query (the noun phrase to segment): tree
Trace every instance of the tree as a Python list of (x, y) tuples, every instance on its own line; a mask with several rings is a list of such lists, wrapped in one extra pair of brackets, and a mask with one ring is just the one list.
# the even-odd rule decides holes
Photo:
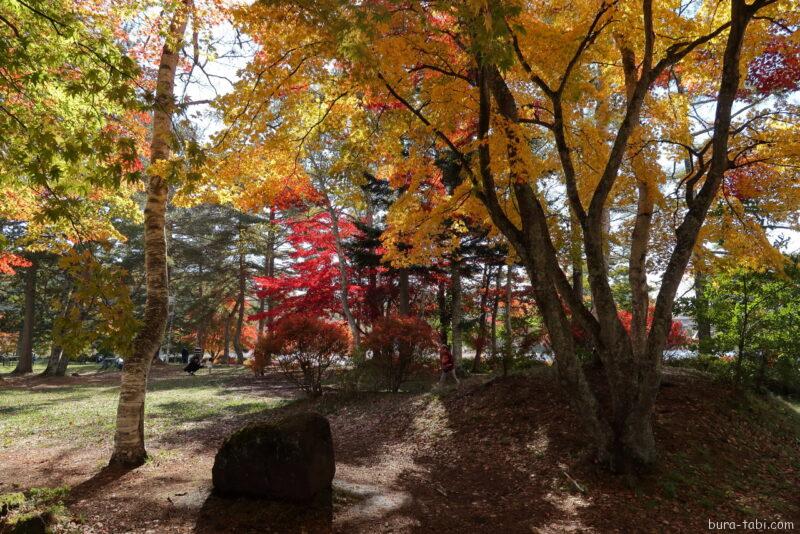
[(24, 309), (24, 316), (19, 348), (17, 365), (13, 372), (15, 374), (20, 374), (31, 373), (33, 370), (33, 331), (36, 318), (35, 313), (37, 266), (36, 262), (32, 262), (25, 272)]
[[(351, 85), (384, 97), (386, 115), (396, 113), (399, 105), (418, 123), (409, 132), (415, 154), (398, 153), (393, 166), (419, 175), (426, 166), (424, 151), (434, 142), (457, 153), (467, 180), (442, 202), (468, 195), (508, 241), (528, 274), (556, 359), (557, 374), (594, 445), (599, 459), (617, 470), (651, 464), (656, 456), (651, 414), (659, 386), (662, 354), (668, 338), (675, 295), (712, 204), (718, 200), (726, 172), (760, 159), (776, 165), (797, 158), (790, 147), (777, 144), (792, 128), (775, 127), (774, 114), (753, 108), (733, 110), (749, 93), (741, 90), (741, 74), (749, 57), (741, 53), (745, 39), (754, 51), (776, 38), (786, 40), (774, 26), (780, 2), (733, 0), (724, 17), (714, 5), (691, 11), (647, 0), (639, 2), (527, 4), (497, 1), (485, 3), (413, 2), (399, 11), (384, 3), (260, 3), (247, 12), (252, 32), (275, 36), (276, 24), (298, 43), (313, 42), (314, 62), (344, 65)], [(632, 314), (630, 334), (624, 329), (609, 281), (609, 256), (613, 229), (607, 223), (613, 205), (630, 206), (626, 248)], [(560, 232), (547, 213), (556, 206), (572, 211), (578, 224), (592, 302), (584, 302), (564, 271), (558, 238)], [(582, 326), (601, 361), (611, 399), (609, 413), (602, 410), (579, 362), (571, 324)], [(654, 246), (653, 228), (657, 225), (672, 229), (665, 244), (663, 275), (648, 329), (647, 259)], [(692, 137), (693, 118), (675, 109), (702, 94), (715, 102), (713, 124), (699, 125), (704, 134)], [(668, 184), (681, 190), (683, 198), (670, 227), (664, 214), (663, 192)], [(673, 180), (659, 163), (659, 157), (691, 158), (690, 172)], [(286, 54), (283, 68), (292, 68), (309, 49)], [(692, 88), (669, 82), (676, 77), (687, 79), (691, 74), (698, 80)], [(424, 216), (407, 209), (405, 220), (418, 225)], [(417, 180), (404, 194), (420, 196)], [(551, 202), (554, 189), (561, 192), (561, 204)], [(324, 43), (348, 43), (327, 48)]]
[(800, 291), (798, 287), (798, 269), (795, 261), (787, 258), (790, 262), (784, 272), (761, 271), (740, 267), (719, 272), (710, 278), (706, 296), (708, 300), (708, 315), (714, 333), (708, 348), (717, 354), (735, 353), (732, 379), (737, 386), (747, 382), (759, 387), (764, 383), (768, 367), (778, 362), (785, 362), (794, 375), (798, 377), (798, 357), (800, 353), (798, 325), (800, 325)]
[(66, 252), (76, 243), (106, 240), (117, 235), (111, 222), (130, 201), (126, 194), (132, 189), (125, 180), (137, 177), (138, 158), (135, 137), (138, 104), (130, 80), (137, 75), (137, 67), (115, 42), (111, 29), (99, 23), (83, 4), (47, 0), (39, 2), (4, 2), (1, 7), (0, 32), (0, 128), (4, 132), (0, 144), (0, 194), (7, 200), (0, 209), (0, 271), (8, 273), (10, 267), (31, 264), (26, 271), (25, 309), (17, 374), (31, 372), (35, 329), (50, 317), (37, 316), (37, 276), (43, 257)]
[(147, 198), (144, 213), (145, 262), (147, 297), (142, 325), (133, 343), (133, 350), (124, 367), (121, 382), (114, 447), (110, 464), (122, 466), (137, 466), (142, 464), (147, 456), (144, 443), (144, 405), (147, 379), (154, 352), (159, 348), (166, 327), (168, 312), (168, 285), (165, 228), (165, 216), (168, 192), (166, 178), (155, 171), (160, 162), (166, 162), (170, 159), (172, 140), (172, 119), (175, 103), (175, 81), (176, 71), (191, 8), (191, 0), (186, 0), (166, 16), (171, 17), (160, 57), (153, 113), (153, 123), (150, 160), (151, 169), (147, 173)]

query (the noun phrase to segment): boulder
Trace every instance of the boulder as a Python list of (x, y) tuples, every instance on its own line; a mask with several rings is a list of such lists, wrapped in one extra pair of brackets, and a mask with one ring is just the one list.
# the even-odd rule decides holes
[(259, 423), (242, 428), (227, 438), (216, 455), (212, 473), (214, 489), (217, 495), (235, 497), (241, 496), (288, 501), (310, 501), (319, 493), (330, 490), (335, 468), (333, 445), (329, 421), (324, 417), (314, 412), (290, 416), (276, 423)]

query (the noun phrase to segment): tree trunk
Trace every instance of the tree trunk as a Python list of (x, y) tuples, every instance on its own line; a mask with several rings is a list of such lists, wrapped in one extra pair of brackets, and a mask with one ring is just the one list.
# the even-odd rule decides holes
[(494, 362), (497, 356), (497, 319), (499, 308), (499, 298), (500, 288), (502, 281), (502, 267), (498, 267), (495, 280), (495, 292), (493, 299), (490, 323), (491, 327), (490, 330), (491, 334), (490, 339), (490, 359)]
[(749, 294), (748, 277), (745, 273), (742, 280), (742, 289), (744, 309), (739, 330), (739, 337), (737, 345), (737, 357), (735, 365), (735, 370), (734, 383), (738, 388), (741, 384), (742, 376), (742, 367), (743, 361), (746, 355), (746, 339), (749, 326), (749, 317), (750, 313), (749, 304)]
[(31, 373), (33, 370), (33, 331), (35, 319), (36, 281), (38, 266), (36, 260), (31, 260), (31, 266), (26, 269), (25, 277), (24, 300), (24, 318), (19, 347), (20, 347), (16, 369), (11, 373), (17, 375)]
[(438, 285), (437, 292), (437, 303), (439, 314), (440, 330), (439, 334), (441, 344), (448, 344), (450, 314), (447, 308), (445, 281), (441, 281)]
[(229, 362), (230, 355), (231, 335), (231, 328), (234, 315), (236, 315), (239, 306), (239, 302), (237, 301), (234, 306), (231, 310), (227, 315), (225, 323), (224, 344), (224, 348), (223, 357), (224, 361), (223, 363), (227, 365)]
[[(164, 335), (168, 314), (168, 289), (165, 217), (168, 198), (168, 189), (166, 181), (156, 173), (148, 173), (147, 197), (144, 212), (144, 233), (146, 288), (146, 300), (142, 327), (134, 340), (132, 354), (126, 361), (122, 373), (113, 452), (110, 465), (131, 467), (141, 465), (147, 458), (144, 441), (144, 416), (146, 387), (153, 354), (160, 344)], [(151, 148), (151, 164), (170, 158), (172, 139), (172, 117), (175, 105), (174, 89), (176, 69), (191, 6), (190, 0), (185, 0), (173, 15), (167, 31), (159, 65), (154, 106)]]
[(512, 265), (507, 266), (506, 288), (504, 314), (504, 321), (505, 333), (503, 357), (503, 376), (507, 376), (510, 365), (513, 355), (513, 330), (511, 322), (512, 288), (513, 277), (512, 276)]
[(62, 348), (61, 354), (56, 371), (55, 376), (65, 376), (67, 367), (69, 362), (69, 356)]
[(360, 331), (358, 325), (350, 307), (349, 292), (349, 278), (347, 260), (342, 244), (338, 222), (338, 214), (331, 203), (326, 191), (325, 197), (328, 207), (328, 212), (331, 219), (331, 226), (338, 263), (340, 290), (340, 298), (343, 314), (346, 319), (351, 333), (353, 346), (352, 347), (353, 353), (357, 355), (360, 354)]
[(580, 223), (575, 212), (571, 208), (570, 213), (570, 259), (572, 267), (572, 285), (575, 296), (579, 301), (583, 301), (583, 264), (582, 241)]
[(52, 341), (50, 357), (46, 369), (43, 371), (42, 376), (64, 376), (65, 374), (68, 361), (68, 356), (63, 350), (61, 343), (63, 333), (62, 322), (66, 320), (70, 313), (72, 306), (73, 308), (72, 290), (70, 290), (66, 298), (66, 302), (60, 317), (55, 320), (52, 335)]
[[(275, 210), (273, 206), (269, 212), (269, 227), (267, 231), (267, 239), (264, 264), (264, 275), (268, 278), (274, 277), (275, 235), (274, 221), (275, 219)], [(258, 325), (258, 333), (259, 337), (263, 336), (266, 327), (271, 325), (271, 318), (260, 317)], [(259, 313), (262, 314), (272, 308), (268, 298), (261, 298), (259, 301)]]
[(61, 346), (54, 341), (51, 346), (50, 357), (49, 355), (48, 363), (45, 369), (41, 374), (41, 376), (57, 376), (56, 372), (60, 364), (60, 361), (63, 355), (63, 350)]
[(756, 389), (759, 390), (763, 387), (763, 384), (765, 379), (766, 369), (768, 361), (768, 351), (765, 349), (760, 349), (760, 362), (759, 367), (754, 384)]
[(237, 319), (235, 333), (233, 339), (233, 343), (237, 358), (237, 364), (244, 364), (244, 353), (241, 340), (245, 308), (246, 279), (245, 258), (243, 253), (240, 253), (239, 260), (239, 290), (237, 303), (238, 307)]
[(463, 347), (462, 338), (462, 294), (461, 273), (460, 271), (461, 265), (459, 260), (453, 259), (451, 266), (451, 304), (452, 308), (451, 315), (452, 347), (452, 355), (456, 366), (460, 365), (462, 360), (462, 351)]
[(711, 323), (708, 316), (708, 300), (706, 295), (707, 275), (699, 271), (695, 273), (694, 287), (695, 297), (695, 316), (697, 327), (698, 340), (701, 350), (704, 350), (711, 338)]
[(479, 323), (478, 332), (475, 345), (475, 357), (473, 361), (472, 372), (475, 373), (480, 370), (481, 360), (486, 343), (486, 309), (488, 302), (488, 290), (490, 285), (491, 275), (491, 270), (489, 266), (484, 266), (481, 287), (481, 294), (479, 304), (480, 310), (478, 319)]

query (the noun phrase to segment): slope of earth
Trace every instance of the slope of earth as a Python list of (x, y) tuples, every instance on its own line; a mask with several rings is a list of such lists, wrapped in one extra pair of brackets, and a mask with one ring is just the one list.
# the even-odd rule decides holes
[[(0, 493), (38, 487), (70, 486), (67, 508), (72, 521), (64, 526), (79, 532), (453, 532), (695, 532), (708, 530), (710, 522), (735, 521), (792, 522), (800, 529), (800, 416), (791, 405), (772, 399), (739, 395), (701, 375), (668, 369), (656, 409), (655, 426), (662, 457), (656, 470), (633, 484), (592, 464), (578, 424), (546, 368), (505, 379), (472, 378), (459, 388), (418, 394), (327, 394), (318, 401), (297, 401), (295, 391), (277, 374), (260, 380), (235, 369), (215, 371), (211, 376), (183, 377), (176, 368), (156, 369), (149, 396), (147, 429), (152, 460), (138, 470), (122, 473), (101, 470), (110, 452), (116, 379), (108, 375), (65, 379), (63, 384), (31, 378), (5, 381), (0, 392)], [(338, 458), (332, 498), (311, 511), (256, 501), (227, 501), (210, 495), (210, 470), (217, 447), (228, 433), (247, 422), (279, 417), (291, 411), (310, 409), (326, 414), (331, 422)]]

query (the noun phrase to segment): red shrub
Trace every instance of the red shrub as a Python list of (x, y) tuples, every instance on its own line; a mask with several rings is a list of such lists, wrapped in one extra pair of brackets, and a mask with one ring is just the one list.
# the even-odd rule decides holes
[(422, 319), (415, 317), (391, 316), (377, 321), (365, 341), (366, 348), (372, 351), (374, 359), (381, 369), (391, 390), (396, 392), (405, 379), (413, 363), (421, 357), (427, 351), (434, 347), (434, 331), (428, 323)]
[(279, 354), (280, 348), (277, 338), (273, 336), (260, 336), (254, 347), (253, 358), (244, 363), (253, 370), (256, 375), (263, 376), (266, 368), (271, 363), (273, 356)]
[[(278, 322), (272, 335), (264, 341), (262, 347), (266, 352), (279, 355), (278, 362), (285, 373), (293, 379), (313, 397), (322, 394), (322, 383), (328, 368), (335, 360), (346, 356), (349, 348), (349, 333), (344, 325), (301, 314), (293, 314), (285, 317)], [(296, 374), (298, 369), (303, 377), (297, 381)]]

